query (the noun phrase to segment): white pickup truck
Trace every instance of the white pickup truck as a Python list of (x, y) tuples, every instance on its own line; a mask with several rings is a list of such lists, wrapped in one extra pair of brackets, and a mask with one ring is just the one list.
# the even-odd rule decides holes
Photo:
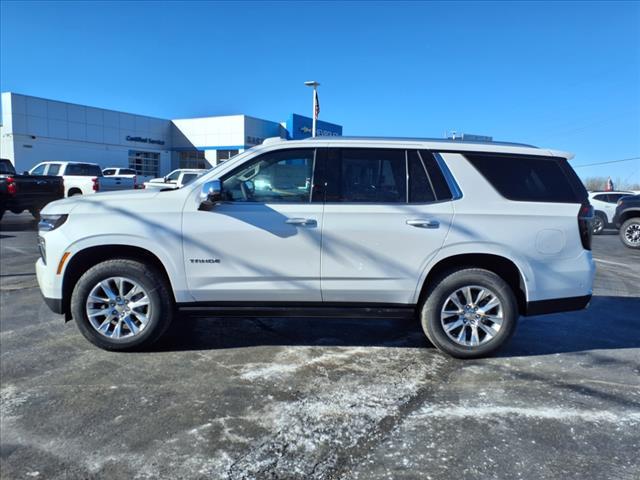
[(131, 189), (135, 189), (135, 180), (132, 178), (116, 176), (105, 177), (99, 165), (94, 163), (55, 161), (46, 161), (38, 164), (29, 171), (29, 175), (51, 175), (63, 177), (64, 182), (65, 196), (70, 197), (76, 195), (82, 195), (101, 192)]
[(156, 178), (144, 183), (145, 189), (154, 189), (158, 190), (175, 189), (181, 188), (208, 171), (205, 169), (176, 169), (164, 177)]

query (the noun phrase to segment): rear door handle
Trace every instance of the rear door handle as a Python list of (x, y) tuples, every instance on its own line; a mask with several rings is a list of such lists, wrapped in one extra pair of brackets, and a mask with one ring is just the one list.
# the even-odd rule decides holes
[(288, 218), (285, 223), (293, 225), (308, 226), (313, 227), (317, 226), (317, 222), (315, 219), (305, 218)]
[(417, 219), (409, 219), (411, 220), (406, 220), (406, 224), (412, 226), (420, 228), (435, 229), (439, 228), (439, 222), (435, 220)]

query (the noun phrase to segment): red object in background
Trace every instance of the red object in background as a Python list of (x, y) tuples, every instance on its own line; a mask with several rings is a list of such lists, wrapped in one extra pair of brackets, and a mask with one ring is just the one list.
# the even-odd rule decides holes
[(614, 186), (611, 177), (609, 177), (606, 184), (605, 191), (612, 191), (614, 190)]
[(99, 190), (99, 184), (98, 179), (99, 178), (96, 177), (92, 178), (93, 186), (93, 190), (96, 192), (100, 191)]

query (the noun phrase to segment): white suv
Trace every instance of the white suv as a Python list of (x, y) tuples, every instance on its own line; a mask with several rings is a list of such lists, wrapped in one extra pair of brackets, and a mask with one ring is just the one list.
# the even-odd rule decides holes
[(633, 191), (593, 191), (589, 193), (589, 200), (594, 209), (593, 232), (595, 234), (600, 234), (603, 230), (609, 226), (613, 226), (613, 220), (618, 200), (623, 197), (634, 195)]
[(39, 233), (41, 256), (36, 265), (38, 283), (49, 307), (73, 319), (92, 343), (109, 350), (132, 350), (158, 340), (180, 309), (216, 309), (241, 307), (245, 315), (255, 309), (313, 308), (315, 312), (389, 315), (396, 311), (418, 316), (426, 335), (436, 347), (456, 357), (482, 357), (504, 344), (514, 331), (519, 316), (583, 309), (590, 301), (595, 268), (590, 249), (592, 212), (584, 187), (568, 163), (566, 153), (515, 144), (450, 142), (435, 140), (322, 138), (294, 141), (272, 141), (238, 155), (178, 190), (104, 194), (100, 198), (83, 197), (52, 202), (43, 210)]

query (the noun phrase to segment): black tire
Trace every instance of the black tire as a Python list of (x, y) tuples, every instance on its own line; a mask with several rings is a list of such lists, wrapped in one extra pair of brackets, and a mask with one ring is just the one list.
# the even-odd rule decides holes
[[(106, 350), (121, 351), (133, 351), (142, 349), (149, 346), (158, 340), (170, 325), (175, 313), (175, 304), (172, 293), (164, 276), (154, 267), (131, 259), (115, 259), (105, 261), (96, 265), (85, 272), (76, 283), (71, 298), (71, 313), (84, 337), (97, 346)], [(145, 289), (148, 294), (151, 312), (147, 325), (136, 335), (120, 339), (108, 338), (97, 331), (91, 324), (86, 314), (85, 305), (90, 292), (96, 284), (110, 277), (126, 277), (132, 279)]]
[(595, 212), (595, 213), (592, 225), (592, 232), (595, 236), (601, 234), (604, 230), (607, 224), (607, 220), (605, 215), (601, 212)]
[(5, 212), (5, 210), (3, 209), (1, 210), (0, 211), (0, 220), (2, 219)]
[[(478, 268), (466, 268), (458, 270), (452, 270), (439, 277), (427, 291), (420, 309), (421, 322), (423, 330), (427, 337), (436, 348), (456, 358), (477, 358), (489, 355), (505, 344), (514, 333), (519, 315), (517, 303), (514, 293), (511, 288), (503, 279), (493, 272)], [(476, 286), (486, 288), (493, 292), (502, 305), (502, 325), (494, 337), (476, 346), (465, 346), (456, 342), (447, 335), (441, 321), (441, 312), (447, 303), (447, 299), (458, 290), (467, 286)]]
[(634, 217), (625, 221), (621, 226), (619, 231), (619, 235), (622, 242), (626, 247), (634, 249), (640, 249), (640, 217)]
[(22, 213), (24, 211), (21, 209), (13, 209), (10, 211), (14, 214), (18, 215)]
[(37, 207), (29, 210), (30, 214), (33, 216), (36, 221), (39, 221), (40, 219), (40, 215), (41, 207)]

